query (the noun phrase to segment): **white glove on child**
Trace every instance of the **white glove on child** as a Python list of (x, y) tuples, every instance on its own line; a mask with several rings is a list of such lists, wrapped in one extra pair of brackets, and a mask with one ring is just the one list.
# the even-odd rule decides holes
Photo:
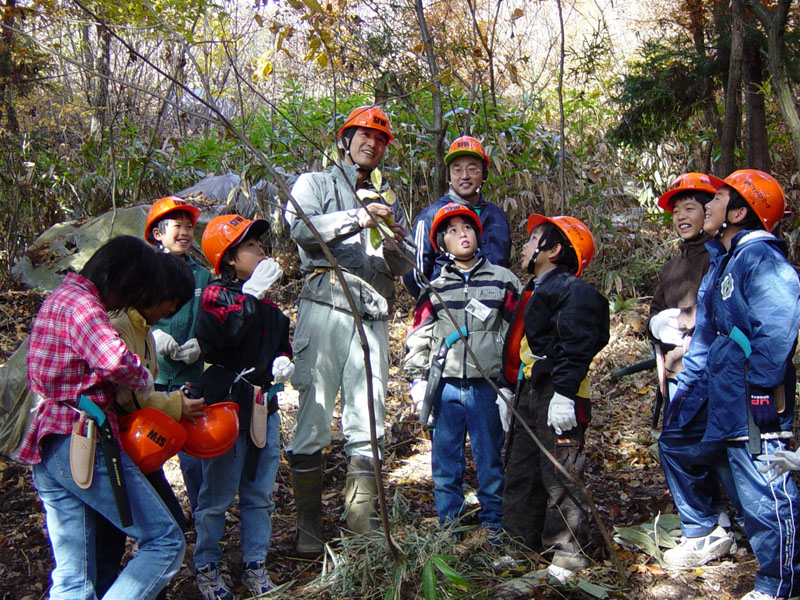
[(508, 404), (512, 400), (513, 394), (509, 388), (502, 387), (504, 388), (500, 388), (500, 394), (497, 395), (496, 401), (499, 411), (500, 418), (502, 426), (504, 432), (509, 433), (511, 413)]
[(261, 300), (268, 290), (276, 281), (280, 279), (283, 273), (277, 261), (271, 258), (266, 258), (258, 263), (251, 276), (243, 285), (242, 289), (243, 293), (252, 295)]
[(273, 360), (272, 373), (273, 379), (275, 383), (283, 383), (290, 380), (295, 370), (295, 364), (286, 356), (278, 356)]
[(678, 325), (679, 308), (669, 308), (661, 311), (652, 317), (649, 324), (650, 330), (655, 338), (664, 343), (679, 346), (683, 345), (684, 332)]
[(567, 431), (577, 426), (577, 422), (573, 400), (556, 392), (555, 391), (549, 405), (548, 410), (547, 425), (553, 427), (557, 435), (561, 435), (563, 431)]
[(180, 346), (178, 351), (172, 355), (173, 360), (185, 362), (187, 364), (191, 364), (195, 362), (199, 359), (201, 353), (199, 344), (197, 338), (192, 338)]
[(800, 449), (793, 452), (782, 450), (777, 451), (772, 455), (760, 455), (756, 459), (765, 463), (758, 466), (758, 470), (770, 477), (770, 483), (791, 470), (800, 470)]
[(174, 356), (179, 351), (181, 347), (171, 335), (160, 329), (151, 329), (155, 341), (157, 354), (174, 358)]
[(146, 371), (146, 382), (144, 386), (135, 390), (137, 398), (142, 400), (146, 400), (150, 395), (154, 393), (154, 381), (152, 375), (149, 371)]
[(421, 410), (424, 400), (428, 384), (426, 379), (418, 379), (411, 383), (409, 394), (413, 402), (417, 413)]

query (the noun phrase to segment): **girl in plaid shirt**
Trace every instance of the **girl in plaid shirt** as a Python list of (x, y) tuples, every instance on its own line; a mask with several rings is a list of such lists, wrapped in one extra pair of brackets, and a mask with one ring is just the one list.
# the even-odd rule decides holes
[(28, 352), (28, 386), (41, 398), (35, 416), (18, 454), (18, 459), (33, 466), (33, 480), (46, 511), (46, 522), (55, 562), (50, 593), (51, 600), (94, 600), (96, 514), (100, 514), (137, 541), (138, 551), (105, 595), (120, 600), (152, 600), (181, 566), (185, 548), (182, 532), (156, 492), (126, 454), (120, 449), (121, 470), (127, 492), (133, 524), (123, 528), (100, 444), (96, 447), (91, 482), (80, 487), (72, 477), (70, 458), (70, 435), (82, 416), (76, 408), (79, 396), (86, 396), (102, 410), (118, 442), (118, 419), (114, 408), (116, 384), (131, 388), (146, 398), (153, 389), (153, 379), (136, 355), (129, 351), (109, 321), (106, 310), (142, 309), (153, 303), (153, 295), (159, 294), (155, 251), (134, 237), (122, 236), (110, 240), (91, 257), (79, 274), (69, 273), (62, 284), (45, 300), (32, 326)]

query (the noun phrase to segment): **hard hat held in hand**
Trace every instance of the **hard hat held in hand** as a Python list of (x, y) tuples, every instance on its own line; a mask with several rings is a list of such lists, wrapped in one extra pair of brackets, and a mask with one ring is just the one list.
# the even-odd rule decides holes
[(179, 423), (164, 413), (154, 408), (148, 407), (120, 417), (120, 435), (122, 444), (125, 451), (145, 475), (155, 472), (171, 457), (175, 455), (183, 446), (187, 438), (187, 432)]
[(204, 416), (196, 417), (193, 422), (188, 419), (182, 419), (180, 423), (185, 430), (187, 437), (183, 449), (187, 453), (198, 458), (211, 458), (222, 455), (233, 447), (239, 432), (238, 405), (233, 402), (222, 402), (203, 407)]

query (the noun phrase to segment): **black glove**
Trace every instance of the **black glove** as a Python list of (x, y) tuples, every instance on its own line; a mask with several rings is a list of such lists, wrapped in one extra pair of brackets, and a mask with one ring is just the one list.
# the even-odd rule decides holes
[(750, 386), (749, 393), (749, 407), (755, 424), (761, 429), (773, 427), (778, 424), (778, 416), (773, 396), (770, 391), (754, 386)]
[(669, 426), (676, 417), (680, 414), (682, 403), (689, 394), (688, 390), (678, 387), (676, 391), (670, 400), (664, 412), (664, 427)]

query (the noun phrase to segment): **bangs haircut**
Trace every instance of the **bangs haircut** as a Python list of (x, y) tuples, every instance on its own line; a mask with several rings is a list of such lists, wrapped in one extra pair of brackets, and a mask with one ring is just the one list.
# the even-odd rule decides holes
[(262, 239), (262, 237), (266, 238), (268, 235), (268, 230), (261, 236), (255, 234), (251, 228), (243, 238), (234, 246), (228, 248), (224, 253), (220, 262), (220, 273), (223, 278), (230, 280), (236, 280), (236, 272), (233, 266), (228, 263), (228, 260), (235, 260), (237, 255), (239, 246), (249, 240), (254, 239), (264, 246)]
[(687, 199), (692, 199), (698, 202), (703, 207), (714, 198), (714, 194), (700, 190), (684, 190), (671, 197), (670, 204), (673, 209), (679, 201)]
[(95, 285), (103, 302), (108, 310), (124, 310), (130, 308), (139, 308), (154, 305), (152, 299), (157, 297), (159, 264), (157, 252), (141, 239), (126, 235), (113, 238), (98, 249), (81, 269), (80, 274)]
[(177, 219), (183, 217), (189, 219), (189, 220), (194, 228), (194, 219), (192, 213), (183, 209), (176, 209), (169, 212), (161, 217), (153, 223), (151, 229), (158, 229), (161, 234), (165, 234), (168, 221)]

